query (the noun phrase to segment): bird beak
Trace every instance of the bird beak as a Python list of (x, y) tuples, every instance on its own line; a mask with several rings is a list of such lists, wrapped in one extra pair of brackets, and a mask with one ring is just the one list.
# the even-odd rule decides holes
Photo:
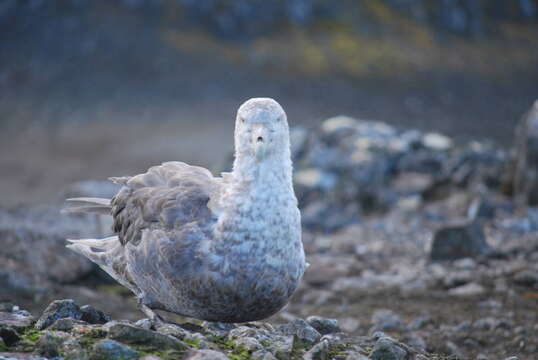
[(254, 147), (255, 158), (258, 162), (262, 160), (266, 156), (267, 152), (267, 145), (269, 141), (269, 132), (266, 127), (262, 124), (255, 124), (252, 133), (252, 140)]

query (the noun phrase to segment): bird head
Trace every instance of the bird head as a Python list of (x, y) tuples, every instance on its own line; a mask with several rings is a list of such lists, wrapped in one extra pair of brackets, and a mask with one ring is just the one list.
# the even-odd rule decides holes
[(241, 156), (252, 157), (258, 163), (270, 158), (278, 157), (279, 154), (285, 154), (289, 153), (289, 131), (286, 114), (278, 102), (270, 98), (252, 98), (241, 105), (237, 113), (235, 129), (235, 138), (236, 156)]

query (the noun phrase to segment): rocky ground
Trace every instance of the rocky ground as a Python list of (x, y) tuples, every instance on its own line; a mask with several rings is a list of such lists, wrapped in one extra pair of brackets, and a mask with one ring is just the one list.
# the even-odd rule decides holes
[[(0, 264), (0, 300), (8, 302), (0, 307), (0, 358), (42, 358), (91, 359), (119, 358), (256, 359), (509, 359), (533, 359), (538, 352), (538, 210), (516, 207), (511, 197), (511, 155), (486, 142), (462, 143), (440, 134), (395, 128), (384, 123), (339, 117), (326, 120), (318, 129), (293, 128), (292, 137), (296, 189), (303, 215), (303, 239), (310, 267), (289, 306), (265, 322), (230, 325), (202, 323), (164, 315), (178, 325), (152, 326), (137, 310), (131, 295), (86, 261), (64, 248), (64, 238), (108, 233), (107, 219), (59, 216), (57, 206), (2, 209), (0, 216)], [(116, 190), (110, 184), (88, 181), (65, 188), (63, 196), (110, 196)]]

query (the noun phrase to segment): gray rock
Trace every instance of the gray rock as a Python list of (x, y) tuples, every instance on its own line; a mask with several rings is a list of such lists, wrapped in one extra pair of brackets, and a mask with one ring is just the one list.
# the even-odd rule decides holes
[(23, 330), (33, 325), (35, 320), (32, 315), (28, 312), (24, 310), (15, 310), (11, 312), (0, 312), (0, 324), (2, 325), (11, 327), (18, 331)]
[(424, 146), (433, 150), (441, 151), (445, 151), (451, 148), (453, 144), (451, 139), (441, 134), (437, 133), (427, 133), (422, 137), (422, 142)]
[(368, 360), (368, 357), (356, 351), (347, 351), (344, 359), (347, 360)]
[(457, 333), (461, 333), (468, 332), (472, 330), (472, 325), (470, 321), (464, 321), (453, 327), (453, 331)]
[[(161, 334), (175, 337), (176, 338), (181, 340), (191, 334), (190, 332), (184, 329), (179, 326), (173, 324), (169, 324), (165, 323), (157, 327), (155, 330)], [(143, 327), (145, 329), (149, 330), (149, 328)]]
[(456, 268), (466, 270), (472, 270), (476, 268), (477, 267), (477, 263), (474, 259), (470, 258), (462, 258), (464, 259), (455, 260), (452, 265)]
[(71, 219), (60, 214), (60, 209), (55, 207), (20, 208), (8, 211), (0, 209), (0, 237), (3, 245), (0, 249), (0, 263), (5, 264), (0, 273), (0, 296), (23, 296), (27, 297), (37, 293), (42, 293), (54, 283), (63, 283), (72, 282), (87, 275), (96, 269), (92, 263), (68, 250), (65, 246), (65, 238), (76, 238), (86, 235), (95, 235), (95, 225), (92, 220), (83, 217)]
[(235, 342), (236, 345), (241, 346), (251, 352), (263, 349), (263, 347), (258, 340), (252, 337), (244, 337), (237, 339)]
[(475, 283), (469, 283), (464, 285), (463, 285), (450, 289), (448, 292), (450, 295), (462, 297), (473, 296), (477, 296), (482, 294), (486, 291), (482, 285)]
[(89, 305), (85, 305), (79, 308), (82, 314), (81, 316), (81, 320), (91, 324), (104, 324), (110, 321), (111, 321), (111, 317), (105, 314), (101, 311), (96, 309)]
[[(210, 322), (206, 324), (205, 331), (215, 336), (224, 337), (226, 336), (237, 327), (235, 324), (229, 323)], [(188, 330), (193, 330), (184, 327), (185, 324), (182, 324), (183, 327)]]
[(271, 345), (269, 350), (274, 354), (277, 359), (281, 360), (285, 360), (290, 358), (293, 349), (294, 343), (294, 338), (293, 334), (288, 336), (285, 336), (275, 339)]
[(469, 207), (467, 214), (468, 218), (472, 220), (476, 219), (480, 219), (489, 220), (494, 218), (496, 209), (494, 205), (490, 202), (485, 199), (480, 199), (480, 198), (473, 201)]
[(431, 260), (452, 260), (470, 257), (471, 258), (490, 254), (492, 250), (486, 241), (484, 232), (480, 223), (472, 221), (462, 224), (453, 226), (449, 226), (439, 229), (434, 235), (430, 256)]
[(473, 324), (473, 328), (478, 330), (487, 331), (493, 330), (497, 328), (510, 329), (513, 325), (511, 321), (495, 317), (486, 317), (476, 320)]
[(8, 313), (13, 311), (14, 307), (15, 306), (11, 303), (7, 302), (1, 302), (0, 305), (0, 312), (8, 312)]
[(11, 346), (20, 340), (20, 334), (12, 327), (8, 325), (2, 324), (0, 322), (0, 337), (7, 346)]
[(314, 328), (321, 334), (323, 335), (337, 332), (341, 331), (339, 326), (338, 321), (339, 320), (326, 318), (318, 316), (311, 316), (306, 319), (307, 323)]
[(217, 351), (206, 349), (202, 350), (191, 350), (187, 355), (184, 360), (229, 360), (229, 357), (222, 353)]
[(427, 346), (426, 342), (423, 337), (419, 335), (416, 333), (410, 333), (405, 336), (404, 339), (405, 344), (420, 352), (424, 352), (426, 350)]
[(371, 356), (371, 360), (404, 360), (407, 355), (407, 351), (401, 347), (390, 338), (384, 337), (376, 341)]
[(313, 189), (325, 191), (329, 191), (333, 189), (336, 185), (338, 180), (337, 176), (332, 173), (323, 171), (315, 168), (308, 168), (299, 170), (294, 173), (294, 183), (299, 187), (304, 187), (308, 189)]
[(427, 325), (431, 323), (432, 323), (432, 319), (430, 315), (422, 315), (412, 320), (409, 324), (409, 329), (414, 330), (418, 330), (423, 328)]
[(445, 344), (445, 351), (450, 355), (454, 356), (458, 358), (465, 358), (465, 357), (460, 348), (454, 343), (450, 341), (447, 341)]
[(48, 327), (53, 324), (56, 320), (64, 318), (70, 318), (80, 320), (82, 316), (79, 306), (71, 299), (67, 299), (63, 300), (57, 300), (52, 302), (45, 310), (41, 316), (38, 320), (35, 325), (35, 330), (42, 330)]
[(322, 340), (322, 341), (315, 345), (308, 351), (304, 354), (303, 359), (306, 360), (322, 360), (326, 359), (329, 353), (329, 346), (328, 341), (324, 340)]
[(357, 207), (352, 204), (344, 207), (341, 205), (336, 205), (329, 202), (319, 200), (321, 201), (312, 201), (302, 209), (301, 216), (303, 226), (308, 229), (313, 230), (329, 232), (333, 232), (346, 226), (359, 222), (360, 214)]
[(68, 338), (60, 345), (59, 350), (61, 354), (65, 359), (72, 360), (89, 360), (90, 356), (89, 353), (91, 349), (85, 350), (77, 338)]
[(390, 310), (386, 309), (381, 309), (374, 311), (371, 321), (373, 325), (371, 331), (372, 332), (380, 330), (381, 331), (401, 331), (405, 327), (399, 315)]
[(73, 329), (75, 325), (84, 325), (88, 324), (85, 321), (77, 320), (70, 318), (62, 318), (57, 320), (52, 324), (47, 329), (61, 331), (65, 331), (67, 332)]
[(92, 351), (91, 360), (134, 360), (139, 358), (140, 354), (136, 351), (132, 349), (128, 346), (118, 342), (109, 339), (101, 340), (94, 344)]
[(150, 330), (151, 329), (153, 325), (151, 320), (147, 318), (143, 318), (135, 322), (135, 326), (148, 330)]
[(295, 126), (290, 129), (290, 139), (291, 151), (292, 159), (297, 159), (302, 156), (305, 150), (308, 139), (309, 134), (308, 130), (303, 127), (299, 126)]
[(63, 343), (68, 339), (73, 338), (68, 334), (63, 332), (53, 331), (46, 331), (39, 339), (37, 343), (37, 352), (41, 355), (47, 357), (57, 357), (60, 353), (60, 348)]
[(339, 326), (342, 330), (346, 332), (351, 333), (357, 330), (360, 326), (360, 321), (354, 318), (344, 318), (339, 321)]
[(469, 271), (452, 271), (454, 272), (449, 272), (445, 278), (443, 280), (444, 285), (448, 288), (452, 288), (466, 284), (472, 281), (473, 277), (473, 274)]
[(514, 275), (514, 282), (519, 285), (531, 287), (534, 286), (538, 286), (538, 271), (534, 270), (522, 270)]
[(277, 359), (274, 355), (267, 351), (263, 350), (260, 350), (256, 351), (251, 354), (251, 358), (254, 360), (277, 360)]
[(161, 349), (187, 350), (189, 346), (172, 336), (162, 334), (157, 332), (136, 327), (136, 326), (128, 324), (116, 323), (109, 328), (108, 333), (108, 338), (125, 343), (135, 345), (140, 345), (149, 346)]
[(283, 334), (288, 335), (293, 335), (302, 343), (311, 345), (317, 342), (321, 338), (321, 334), (314, 328), (305, 321), (301, 319), (296, 319), (289, 323), (284, 325), (282, 325), (278, 328)]

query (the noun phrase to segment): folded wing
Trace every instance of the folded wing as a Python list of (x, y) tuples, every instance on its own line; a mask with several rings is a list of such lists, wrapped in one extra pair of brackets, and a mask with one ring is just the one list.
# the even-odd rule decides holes
[(112, 181), (123, 186), (116, 196), (110, 200), (97, 198), (82, 198), (68, 199), (73, 206), (64, 210), (68, 212), (90, 212), (112, 215), (114, 219), (113, 230), (117, 235), (120, 242), (124, 245), (129, 242), (134, 245), (140, 243), (143, 229), (158, 229), (166, 231), (171, 231), (187, 224), (194, 223), (201, 229), (208, 227), (216, 218), (216, 207), (212, 204), (217, 204), (221, 191), (222, 178), (214, 178), (209, 171), (201, 167), (191, 166), (182, 162), (168, 162), (151, 168), (145, 173), (131, 177), (111, 178)]

